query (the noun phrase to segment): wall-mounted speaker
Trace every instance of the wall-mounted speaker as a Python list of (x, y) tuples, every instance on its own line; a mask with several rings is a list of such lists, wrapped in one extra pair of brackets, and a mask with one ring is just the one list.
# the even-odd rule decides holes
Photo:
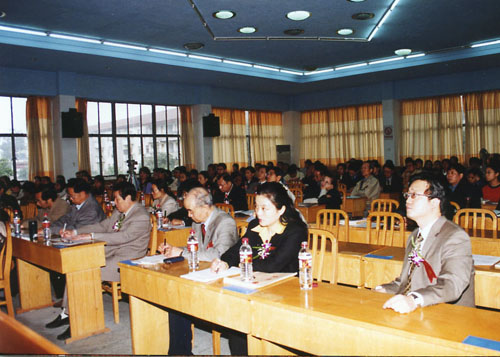
[(74, 108), (70, 108), (68, 112), (61, 112), (62, 132), (62, 138), (81, 138), (83, 135), (83, 114), (79, 112)]
[(219, 117), (215, 116), (212, 112), (208, 115), (203, 117), (203, 136), (206, 137), (216, 137), (220, 136), (220, 122)]

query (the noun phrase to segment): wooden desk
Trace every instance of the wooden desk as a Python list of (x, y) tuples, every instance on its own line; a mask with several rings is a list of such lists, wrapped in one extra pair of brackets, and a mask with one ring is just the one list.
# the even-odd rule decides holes
[(13, 238), (13, 256), (17, 258), (17, 263), (20, 298), (20, 308), (16, 311), (20, 313), (53, 305), (49, 273), (46, 269), (52, 270), (66, 275), (66, 286), (68, 297), (68, 302), (71, 336), (66, 343), (110, 330), (105, 327), (104, 319), (100, 267), (105, 265), (104, 242), (97, 242), (59, 249), (54, 247), (16, 238)]
[(298, 206), (297, 208), (302, 214), (306, 220), (307, 223), (312, 223), (316, 222), (316, 216), (318, 211), (322, 209), (325, 209), (327, 207), (324, 205), (314, 205), (312, 206), (307, 206), (309, 207), (303, 206)]
[[(365, 255), (382, 248), (382, 246), (366, 244), (346, 242), (338, 242), (338, 282), (359, 287), (364, 286), (365, 272), (363, 258)], [(325, 268), (327, 269), (331, 267), (331, 262), (325, 260)]]
[(343, 204), (341, 209), (351, 214), (352, 217), (363, 217), (364, 215), (364, 211), (366, 208), (366, 200), (368, 200), (364, 197), (358, 197), (354, 198), (346, 197)]
[(181, 228), (183, 229), (160, 230), (157, 231), (157, 241), (158, 247), (165, 239), (167, 243), (173, 246), (179, 247), (183, 247), (187, 245), (187, 241), (191, 228), (192, 227)]
[(498, 351), (467, 345), (461, 342), (469, 335), (500, 341), (500, 332), (497, 327), (500, 316), (499, 312), (486, 311), (467, 307), (442, 304), (418, 309), (410, 314), (400, 314), (393, 311), (381, 309), (388, 295), (365, 290), (320, 283), (318, 288), (314, 288), (308, 292), (300, 291), (298, 281), (293, 279), (263, 290), (251, 295), (251, 335), (249, 339), (249, 354), (282, 354), (275, 343), (312, 354), (321, 355), (488, 355), (498, 355)]
[(56, 345), (46, 339), (8, 315), (0, 311), (0, 354), (59, 354), (59, 355), (67, 353)]

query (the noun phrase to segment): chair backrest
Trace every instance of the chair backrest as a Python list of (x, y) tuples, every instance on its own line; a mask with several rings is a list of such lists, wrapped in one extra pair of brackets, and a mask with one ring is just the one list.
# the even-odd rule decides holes
[(291, 192), (294, 194), (295, 198), (295, 206), (299, 205), (298, 204), (303, 202), (303, 192), (301, 188), (289, 188), (290, 192)]
[(454, 209), (454, 214), (455, 214), (461, 209), (458, 203), (457, 203), (453, 201), (448, 202), (450, 203), (450, 204)]
[(332, 284), (336, 284), (337, 280), (337, 265), (338, 243), (333, 233), (326, 230), (314, 228), (310, 228), (308, 232), (308, 245), (313, 258), (313, 278), (318, 281), (326, 281)]
[(37, 208), (36, 203), (32, 202), (29, 202), (29, 203), (25, 205), (21, 205), (20, 207), (23, 215), (23, 219), (30, 219), (35, 217), (37, 213)]
[(287, 182), (287, 185), (291, 191), (292, 188), (296, 188), (302, 190), (303, 190), (304, 186), (303, 182), (292, 180)]
[(148, 251), (147, 255), (151, 256), (156, 254), (156, 251), (158, 247), (158, 243), (157, 236), (158, 238), (157, 227), (157, 219), (155, 215), (151, 214), (150, 215), (150, 221), (152, 228), (150, 234), (150, 239), (148, 245)]
[(366, 239), (366, 243), (372, 244), (401, 247), (405, 247), (405, 224), (403, 216), (397, 213), (391, 212), (371, 212), (367, 218)]
[(226, 212), (232, 216), (234, 219), (234, 208), (231, 204), (221, 203), (216, 203), (215, 206), (220, 209)]
[(484, 237), (487, 230), (491, 230), (493, 234), (493, 238), (497, 238), (498, 220), (496, 216), (495, 212), (487, 209), (478, 209), (466, 208), (464, 209), (459, 209), (456, 213), (454, 217), (454, 222), (459, 225), (466, 230), (471, 229), (474, 231), (474, 235), (478, 234), (479, 236)]
[(151, 207), (152, 205), (153, 199), (152, 194), (144, 194), (145, 200), (145, 206), (147, 207)]
[(6, 207), (4, 208), (5, 212), (9, 215), (9, 223), (13, 223), (14, 213), (14, 209), (10, 207)]
[(5, 224), (6, 232), (6, 237), (0, 237), (3, 241), (3, 243), (0, 247), (0, 280), (3, 280), (7, 282), (10, 280), (10, 274), (12, 258), (12, 244), (11, 229), (9, 224)]
[(339, 184), (338, 186), (338, 190), (341, 196), (342, 200), (341, 209), (345, 210), (345, 206), (347, 195), (348, 197), (347, 190), (347, 186), (344, 184)]
[[(316, 219), (316, 228), (317, 228), (329, 231), (333, 233), (335, 237), (337, 237), (338, 241), (349, 241), (349, 218), (348, 213), (342, 210), (332, 209), (322, 209), (317, 212)], [(343, 219), (343, 225), (340, 224)]]
[(395, 211), (398, 207), (399, 206), (399, 202), (398, 201), (393, 199), (380, 198), (378, 199), (374, 199), (371, 204), (371, 208), (370, 212), (391, 212)]
[(256, 195), (255, 193), (251, 194), (247, 193), (246, 196), (247, 200), (248, 210), (254, 210), (255, 208), (255, 199)]
[(248, 223), (249, 222), (243, 221), (236, 221), (237, 228), (239, 237), (242, 238), (245, 234), (247, 229)]

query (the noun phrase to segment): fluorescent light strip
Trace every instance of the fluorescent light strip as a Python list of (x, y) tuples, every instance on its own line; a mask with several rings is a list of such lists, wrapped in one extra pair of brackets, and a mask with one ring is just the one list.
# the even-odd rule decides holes
[(207, 61), (218, 62), (222, 62), (222, 60), (217, 58), (208, 57), (196, 55), (189, 54), (188, 57), (191, 58), (203, 60)]
[(304, 75), (304, 73), (302, 72), (297, 72), (288, 70), (280, 69), (280, 72), (294, 75)]
[(403, 57), (392, 57), (394, 58), (389, 58), (381, 60), (379, 60), (368, 62), (369, 65), (381, 64), (382, 63), (391, 62), (395, 61), (402, 60), (405, 58)]
[(492, 41), (480, 43), (474, 44), (469, 47), (474, 48), (480, 47), (493, 45), (500, 44), (500, 40), (494, 40), (496, 41)]
[(55, 38), (70, 40), (82, 42), (93, 43), (100, 44), (103, 43), (99, 40), (87, 38), (72, 36), (64, 35), (60, 34), (50, 33), (49, 36)]
[(184, 57), (187, 57), (187, 54), (179, 52), (170, 51), (157, 49), (151, 48), (148, 50), (151, 52), (163, 54), (168, 55)]
[(224, 59), (223, 58), (223, 63), (225, 63), (235, 65), (248, 67), (252, 67), (252, 65), (248, 63), (240, 62)]
[(304, 75), (312, 75), (325, 73), (332, 72), (335, 70), (333, 68), (329, 68), (329, 69), (320, 70), (309, 72), (304, 73)]
[(357, 64), (349, 65), (336, 67), (335, 70), (341, 70), (355, 68), (365, 66), (368, 64), (366, 63), (359, 63)]
[(396, 7), (400, 0), (395, 0), (391, 6), (390, 9), (391, 11)]
[(379, 28), (380, 27), (376, 26), (369, 36), (367, 40), (369, 42), (370, 42), (377, 32)]
[(379, 22), (377, 24), (370, 34), (367, 39), (368, 42), (370, 42), (375, 35), (379, 29), (387, 19), (395, 8), (399, 2), (401, 0), (394, 0), (390, 7)]
[(274, 68), (265, 66), (259, 65), (254, 64), (253, 67), (259, 69), (265, 70), (274, 71), (278, 72), (279, 70), (278, 68)]
[(0, 30), (2, 30), (12, 32), (21, 33), (39, 36), (47, 36), (47, 34), (46, 32), (30, 30), (26, 29), (17, 28), (4, 26), (0, 26)]
[(418, 53), (420, 54), (415, 54), (406, 56), (405, 58), (409, 59), (414, 58), (421, 57), (425, 56), (425, 53)]
[(105, 45), (111, 46), (124, 48), (131, 49), (147, 51), (147, 48), (145, 47), (130, 45), (118, 43), (113, 42), (103, 41), (102, 44)]

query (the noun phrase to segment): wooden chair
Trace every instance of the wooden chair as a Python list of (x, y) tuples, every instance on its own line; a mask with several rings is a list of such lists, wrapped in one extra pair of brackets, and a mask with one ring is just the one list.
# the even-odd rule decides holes
[(485, 237), (485, 231), (491, 230), (494, 238), (498, 238), (498, 219), (493, 211), (485, 209), (474, 209), (467, 208), (463, 209), (459, 209), (454, 217), (454, 222), (459, 225), (466, 230), (473, 230), (475, 236), (478, 232), (480, 237)]
[(295, 188), (293, 189), (298, 189), (303, 190), (304, 188), (304, 184), (302, 182), (298, 181), (289, 181), (288, 180), (287, 185), (289, 189)]
[(303, 193), (302, 189), (298, 188), (289, 188), (290, 191), (294, 194), (295, 198), (295, 206), (298, 206), (298, 204), (303, 202)]
[[(337, 237), (338, 241), (349, 241), (349, 218), (347, 212), (342, 210), (330, 209), (322, 209), (317, 212), (316, 219), (316, 228), (326, 230), (332, 232), (336, 238)], [(340, 225), (340, 220), (344, 220), (344, 226)], [(343, 229), (340, 228), (343, 227)]]
[(5, 212), (9, 215), (9, 223), (13, 223), (14, 211), (15, 210), (10, 207), (6, 207), (4, 208)]
[(152, 194), (144, 194), (145, 199), (145, 203), (146, 207), (151, 207), (152, 205), (153, 199)]
[(342, 200), (341, 209), (344, 210), (345, 210), (346, 206), (346, 199), (348, 195), (347, 190), (347, 186), (344, 184), (339, 184), (338, 186), (338, 190), (341, 196)]
[(455, 208), (455, 212), (459, 212), (457, 211), (461, 209), (458, 203), (457, 203), (453, 201), (448, 202), (451, 203), (449, 204)]
[(23, 217), (24, 220), (29, 219), (31, 219), (35, 217), (37, 213), (37, 207), (35, 202), (29, 202), (28, 204), (20, 206)]
[(380, 199), (374, 199), (371, 204), (371, 208), (370, 212), (391, 212), (395, 211), (398, 207), (399, 206), (399, 202), (393, 199), (382, 199), (378, 198)]
[[(404, 219), (400, 214), (392, 212), (371, 212), (367, 218), (366, 239), (365, 243), (372, 244), (401, 247), (405, 247), (405, 226)], [(371, 227), (373, 223), (375, 227)]]
[(242, 238), (246, 232), (248, 224), (248, 222), (244, 221), (236, 221), (237, 228), (239, 237)]
[(254, 210), (255, 208), (255, 200), (256, 194), (248, 194), (247, 192), (246, 196), (247, 200), (248, 210)]
[(12, 297), (11, 293), (10, 280), (10, 276), (12, 260), (12, 244), (11, 229), (9, 224), (5, 224), (6, 232), (6, 237), (0, 237), (4, 241), (2, 246), (0, 248), (0, 289), (4, 289), (5, 301), (0, 301), (0, 305), (6, 305), (8, 314), (9, 316), (14, 317), (14, 313)]
[(323, 229), (311, 228), (308, 232), (308, 245), (313, 257), (313, 279), (320, 281), (326, 281), (332, 284), (336, 284), (337, 280), (337, 263), (338, 245), (337, 240), (332, 232)]
[(347, 192), (347, 185), (339, 181), (337, 181), (337, 189), (339, 192), (342, 191)]
[(220, 209), (226, 212), (232, 216), (234, 219), (234, 208), (231, 204), (221, 203), (216, 203), (215, 206)]
[(114, 320), (116, 324), (119, 324), (119, 301), (123, 299), (122, 298), (121, 285), (119, 281), (103, 281), (102, 284), (102, 290), (112, 295), (112, 301)]
[(147, 255), (151, 256), (156, 254), (156, 251), (158, 247), (158, 236), (157, 227), (158, 229), (157, 223), (157, 219), (155, 215), (154, 214), (150, 214), (150, 221), (152, 228), (150, 234), (150, 239), (148, 245), (148, 251)]

